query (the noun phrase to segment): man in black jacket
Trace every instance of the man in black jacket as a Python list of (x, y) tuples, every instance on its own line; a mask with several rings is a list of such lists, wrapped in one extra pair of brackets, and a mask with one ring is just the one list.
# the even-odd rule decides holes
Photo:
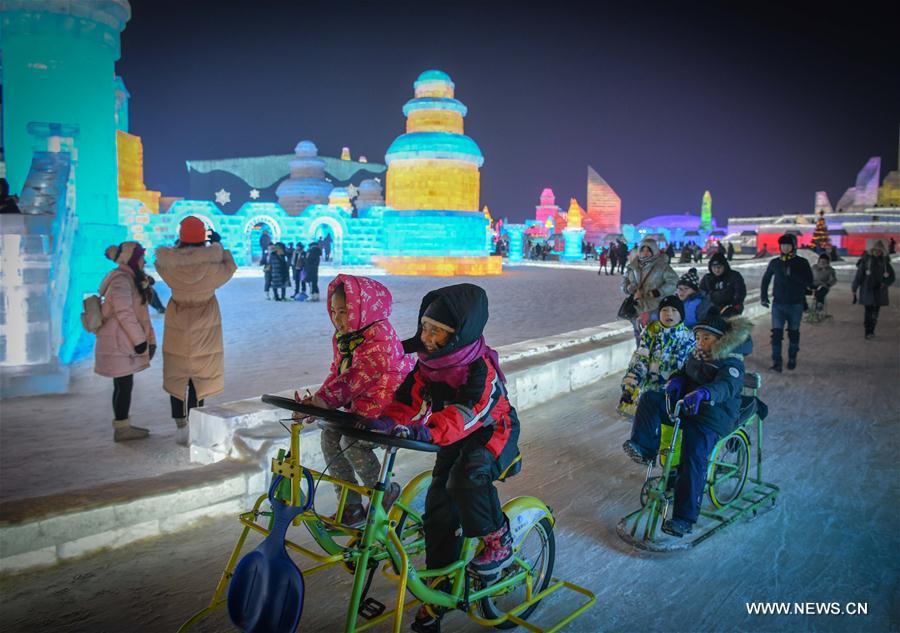
[(761, 304), (765, 307), (769, 307), (768, 286), (773, 279), (772, 325), (771, 336), (773, 365), (771, 369), (778, 372), (782, 372), (782, 351), (783, 329), (787, 324), (789, 341), (787, 369), (795, 370), (800, 338), (800, 324), (804, 310), (806, 290), (813, 282), (812, 270), (808, 261), (803, 257), (798, 257), (796, 238), (793, 234), (784, 234), (778, 240), (781, 255), (771, 260), (763, 276), (761, 284)]

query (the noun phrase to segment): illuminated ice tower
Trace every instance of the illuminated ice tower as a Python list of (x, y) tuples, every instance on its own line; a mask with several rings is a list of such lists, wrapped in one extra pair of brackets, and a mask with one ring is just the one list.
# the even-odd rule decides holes
[(463, 119), (467, 112), (466, 106), (454, 97), (454, 84), (446, 73), (436, 70), (422, 72), (414, 84), (414, 98), (405, 104), (403, 111), (407, 118), (406, 133), (398, 137), (387, 150), (385, 160), (387, 166), (386, 203), (389, 210), (384, 214), (385, 256), (379, 263), (395, 273), (449, 275), (499, 273), (499, 258), (489, 258), (485, 243), (486, 218), (479, 210), (480, 168), (484, 159), (477, 143), (463, 133)]
[(57, 150), (60, 141), (52, 135), (33, 135), (34, 130), (60, 126), (77, 130), (71, 153), (74, 167), (74, 206), (77, 217), (77, 228), (60, 261), (54, 261), (53, 274), (56, 283), (63, 277), (71, 279), (62, 324), (62, 344), (60, 356), (64, 362), (72, 359), (83, 331), (78, 317), (84, 292), (95, 292), (110, 263), (103, 258), (103, 247), (124, 238), (125, 232), (118, 222), (116, 139), (116, 93), (114, 63), (120, 56), (120, 35), (132, 13), (128, 0), (0, 0), (0, 45), (2, 56), (3, 103), (2, 126), (7, 175), (12, 192), (20, 193), (30, 168), (34, 151)]
[(712, 208), (711, 195), (709, 191), (705, 191), (703, 195), (701, 207), (701, 216), (700, 229), (704, 231), (710, 231), (712, 227)]

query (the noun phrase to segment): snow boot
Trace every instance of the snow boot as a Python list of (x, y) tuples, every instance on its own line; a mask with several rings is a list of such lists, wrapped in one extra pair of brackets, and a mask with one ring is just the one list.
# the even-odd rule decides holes
[(500, 572), (513, 562), (512, 551), (512, 537), (510, 533), (508, 519), (504, 516), (503, 525), (497, 530), (482, 537), (483, 547), (470, 563), (469, 567), (482, 578), (482, 580), (488, 583), (499, 577)]
[(680, 538), (692, 532), (693, 523), (682, 519), (675, 518), (664, 521), (661, 528), (666, 534)]
[(302, 292), (295, 296), (295, 301), (300, 301), (302, 302), (308, 300), (308, 295), (304, 292)]
[(393, 481), (383, 497), (382, 506), (386, 512), (389, 510), (399, 496), (402, 490), (399, 484)]
[(794, 356), (790, 356), (787, 363), (787, 368), (788, 370), (792, 370), (796, 369), (797, 363), (796, 357)]
[(144, 428), (131, 426), (130, 422), (130, 418), (126, 418), (125, 420), (113, 420), (114, 434), (114, 442), (120, 442), (148, 438), (149, 430)]
[(782, 347), (783, 335), (784, 333), (782, 329), (771, 329), (771, 341), (773, 366), (769, 369), (780, 373), (782, 370)]
[(184, 417), (180, 418), (175, 418), (176, 428), (175, 440), (177, 445), (185, 446), (189, 446), (190, 434), (189, 436), (188, 418)]
[(426, 606), (422, 605), (418, 610), (411, 626), (412, 631), (416, 633), (441, 633), (441, 617), (432, 615)]
[(792, 370), (796, 368), (797, 362), (797, 357), (800, 345), (800, 330), (788, 330), (788, 338), (789, 342), (788, 351), (788, 360), (787, 369)]
[(348, 504), (345, 505), (339, 522), (336, 518), (336, 513), (328, 517), (333, 521), (352, 527), (357, 527), (365, 523), (367, 517), (367, 513), (362, 503)]
[(309, 298), (310, 301), (314, 302), (318, 302), (320, 298), (318, 293), (312, 293)]
[(646, 465), (652, 462), (652, 458), (645, 456), (639, 445), (631, 440), (626, 440), (622, 446), (623, 450), (634, 462), (642, 465)]

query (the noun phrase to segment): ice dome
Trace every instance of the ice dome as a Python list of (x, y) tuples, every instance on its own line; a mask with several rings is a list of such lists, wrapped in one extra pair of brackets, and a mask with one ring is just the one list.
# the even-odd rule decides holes
[(700, 226), (700, 217), (695, 215), (685, 214), (679, 215), (675, 214), (669, 215), (660, 215), (649, 218), (637, 224), (639, 228), (658, 228), (662, 227), (671, 229), (692, 230), (697, 230)]
[(295, 154), (298, 156), (318, 156), (318, 149), (314, 142), (307, 140), (301, 140), (295, 147)]
[(446, 72), (434, 69), (430, 69), (422, 72), (417, 79), (417, 81), (431, 81), (435, 80), (444, 81), (452, 83), (450, 76)]

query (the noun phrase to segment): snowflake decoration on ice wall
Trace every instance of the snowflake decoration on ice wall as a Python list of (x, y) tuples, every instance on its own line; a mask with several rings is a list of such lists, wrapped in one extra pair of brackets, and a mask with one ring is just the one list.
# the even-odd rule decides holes
[(216, 192), (215, 193), (215, 200), (217, 204), (222, 205), (228, 204), (231, 200), (230, 192), (227, 191), (223, 188)]
[(257, 200), (260, 196), (260, 191), (254, 188), (250, 190), (249, 197), (254, 200)]

